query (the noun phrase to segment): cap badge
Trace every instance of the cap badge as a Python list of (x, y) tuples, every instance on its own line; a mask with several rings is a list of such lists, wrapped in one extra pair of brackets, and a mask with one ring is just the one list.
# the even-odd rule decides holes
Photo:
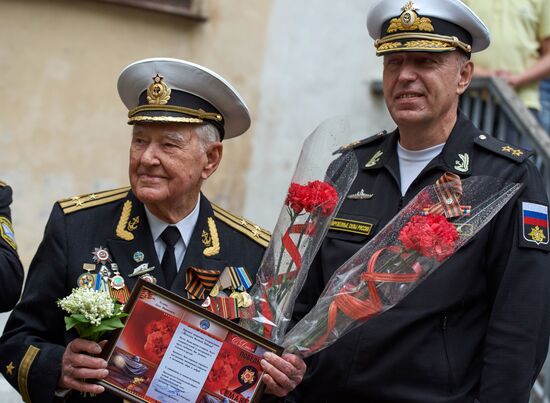
[(162, 80), (165, 78), (157, 73), (156, 76), (152, 77), (153, 83), (148, 87), (147, 92), (147, 100), (149, 104), (162, 105), (166, 104), (170, 98), (171, 90)]
[(413, 1), (409, 1), (400, 9), (403, 11), (399, 18), (395, 18), (391, 19), (389, 26), (387, 29), (387, 33), (393, 33), (399, 31), (414, 31), (418, 30), (428, 32), (433, 32), (434, 29), (430, 19), (426, 17), (418, 17), (416, 12), (418, 9), (414, 6)]

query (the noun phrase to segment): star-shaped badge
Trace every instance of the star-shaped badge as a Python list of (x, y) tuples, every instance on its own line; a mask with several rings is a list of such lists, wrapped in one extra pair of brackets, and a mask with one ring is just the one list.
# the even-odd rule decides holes
[(14, 367), (12, 360), (6, 367), (6, 374), (9, 375), (13, 375), (13, 370), (15, 369), (15, 365)]

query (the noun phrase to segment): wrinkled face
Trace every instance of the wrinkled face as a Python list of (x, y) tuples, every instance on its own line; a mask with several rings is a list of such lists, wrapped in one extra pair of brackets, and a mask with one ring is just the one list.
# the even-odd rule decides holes
[(133, 129), (130, 151), (129, 176), (132, 189), (138, 199), (149, 206), (172, 206), (176, 207), (186, 203), (190, 200), (196, 200), (203, 180), (210, 175), (207, 168), (209, 164), (207, 154), (202, 148), (199, 138), (195, 132), (196, 125), (179, 123), (169, 124), (149, 124), (136, 124)]
[(462, 59), (456, 51), (445, 53), (415, 52), (398, 52), (384, 56), (384, 68), (383, 77), (384, 97), (389, 111), (393, 119), (398, 125), (415, 124), (426, 124), (433, 123), (447, 114), (456, 114), (456, 109), (458, 105), (458, 96), (464, 92), (471, 77), (471, 69), (463, 67), (470, 63)]

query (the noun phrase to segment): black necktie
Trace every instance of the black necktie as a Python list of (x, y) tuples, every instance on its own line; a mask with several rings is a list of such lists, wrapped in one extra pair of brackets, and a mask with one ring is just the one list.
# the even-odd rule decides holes
[(166, 249), (162, 258), (161, 267), (164, 273), (166, 279), (166, 283), (169, 288), (173, 282), (177, 274), (177, 269), (175, 256), (174, 249), (175, 245), (181, 237), (179, 230), (174, 226), (168, 226), (162, 233), (160, 237), (166, 245)]

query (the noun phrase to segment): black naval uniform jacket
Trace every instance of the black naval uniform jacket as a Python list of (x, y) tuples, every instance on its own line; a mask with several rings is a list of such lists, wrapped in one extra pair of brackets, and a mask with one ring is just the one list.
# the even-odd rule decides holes
[[(156, 277), (158, 285), (184, 296), (184, 274), (187, 267), (223, 270), (227, 266), (244, 266), (253, 279), (264, 252), (260, 238), (268, 238), (266, 233), (260, 233), (260, 229), (214, 206), (201, 194), (199, 216), (178, 275), (171, 286), (167, 287), (154, 246), (143, 204), (133, 194), (128, 187), (111, 191), (69, 199), (56, 203), (47, 223), (44, 237), (31, 264), (21, 301), (11, 314), (0, 342), (0, 362), (3, 375), (19, 392), (27, 403), (32, 402), (40, 403), (53, 401), (61, 368), (61, 359), (66, 345), (78, 335), (74, 332), (65, 332), (64, 313), (56, 304), (57, 300), (70, 294), (71, 290), (77, 286), (77, 279), (83, 272), (83, 263), (93, 263), (92, 252), (100, 246), (107, 248), (130, 290), (138, 279), (128, 276), (138, 264), (133, 257), (136, 251), (142, 252), (145, 257), (143, 261), (156, 268), (151, 274)], [(202, 241), (203, 231), (210, 232), (207, 220), (212, 216), (218, 233), (220, 249), (218, 254), (209, 257), (202, 254), (205, 247)], [(119, 398), (106, 392), (94, 398), (84, 397), (78, 392), (72, 391), (66, 400), (89, 402), (121, 402)], [(131, 203), (131, 213), (124, 218), (123, 208)]]
[(310, 270), (308, 278), (295, 309), (295, 321), (303, 316), (315, 302), (333, 272), (368, 241), (425, 186), (433, 184), (447, 170), (464, 178), (476, 175), (488, 175), (523, 184), (522, 188), (487, 226), (424, 281), (395, 307), (360, 326), (323, 351), (311, 357), (305, 379), (289, 400), (304, 402), (433, 403), (513, 403), (528, 402), (530, 389), (545, 359), (550, 329), (550, 268), (549, 245), (521, 242), (521, 201), (549, 205), (538, 171), (527, 158), (527, 153), (482, 133), (461, 113), (440, 155), (433, 159), (413, 182), (403, 198), (400, 191), (400, 174), (396, 149), (399, 133), (380, 134), (364, 141), (353, 149), (361, 167), (349, 194), (361, 192), (370, 195), (360, 200), (346, 199), (337, 215), (340, 220), (352, 220), (365, 224), (363, 233), (353, 233), (331, 228)]
[(18, 256), (11, 220), (10, 206), (12, 202), (12, 189), (0, 180), (0, 312), (5, 312), (10, 310), (14, 307), (18, 300), (22, 289), (24, 272), (23, 268)]

